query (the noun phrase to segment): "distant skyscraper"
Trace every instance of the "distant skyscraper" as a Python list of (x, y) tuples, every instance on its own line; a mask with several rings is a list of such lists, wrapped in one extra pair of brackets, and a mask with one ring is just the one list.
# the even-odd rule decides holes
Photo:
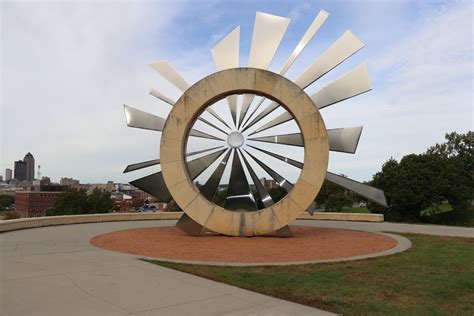
[(26, 172), (27, 164), (23, 160), (19, 160), (14, 162), (14, 178), (21, 181), (25, 181), (26, 179)]
[(25, 156), (23, 160), (25, 163), (26, 161), (26, 181), (31, 182), (34, 180), (35, 160), (33, 156), (29, 151)]
[(9, 182), (12, 178), (12, 170), (8, 168), (6, 169), (5, 170), (5, 182)]

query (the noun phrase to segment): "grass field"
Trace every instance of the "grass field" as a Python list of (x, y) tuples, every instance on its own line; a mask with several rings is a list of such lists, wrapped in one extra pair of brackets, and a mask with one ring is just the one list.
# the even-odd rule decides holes
[(301, 265), (297, 266), (233, 267), (200, 266), (153, 261), (149, 262), (268, 295), (346, 315), (474, 315), (474, 239), (404, 234), (413, 242), (413, 247), (407, 251), (393, 256), (343, 263)]

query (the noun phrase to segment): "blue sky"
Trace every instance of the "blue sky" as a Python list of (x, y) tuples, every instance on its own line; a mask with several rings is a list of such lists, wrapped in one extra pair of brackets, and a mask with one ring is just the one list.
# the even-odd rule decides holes
[(215, 1), (103, 1), (65, 2), (2, 1), (1, 6), (1, 86), (0, 175), (31, 150), (44, 174), (57, 181), (63, 176), (77, 178), (83, 182), (128, 181), (151, 172), (147, 170), (125, 175), (121, 173), (125, 165), (158, 157), (159, 133), (126, 128), (122, 105), (126, 103), (166, 118), (170, 108), (147, 94), (150, 88), (157, 88), (178, 99), (179, 93), (148, 66), (151, 61), (166, 59), (191, 83), (215, 71), (210, 49), (237, 25), (241, 26), (241, 66), (246, 66), (256, 10), (292, 18), (290, 25), (269, 70), (278, 71), (320, 9), (329, 11), (329, 17), (286, 76), (293, 80), (346, 30), (350, 28), (367, 46), (305, 91), (311, 94), (361, 63), (367, 62), (373, 86), (373, 91), (322, 110), (327, 128), (364, 125), (364, 129), (357, 153), (353, 155), (331, 153), (329, 170), (360, 180), (368, 180), (390, 156), (398, 159), (407, 154), (422, 152), (429, 146), (442, 141), (446, 132), (472, 130), (473, 116), (473, 65), (472, 61), (473, 37), (473, 4), (469, 1)]

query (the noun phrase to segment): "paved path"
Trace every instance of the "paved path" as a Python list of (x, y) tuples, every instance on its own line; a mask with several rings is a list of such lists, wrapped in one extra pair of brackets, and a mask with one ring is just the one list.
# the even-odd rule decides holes
[(407, 224), (383, 222), (379, 223), (363, 222), (339, 221), (328, 221), (306, 220), (296, 220), (293, 224), (301, 225), (336, 228), (341, 228), (359, 230), (383, 232), (413, 233), (443, 236), (466, 237), (474, 238), (474, 228), (434, 225)]
[(200, 315), (333, 315), (323, 311), (244, 290), (137, 260), (135, 256), (111, 252), (93, 247), (89, 243), (90, 238), (103, 233), (130, 228), (173, 225), (175, 221), (148, 221), (144, 222), (118, 222), (71, 225), (22, 230), (0, 234), (0, 315)]
[[(93, 247), (89, 243), (90, 238), (103, 233), (130, 228), (173, 225), (175, 221), (144, 221), (140, 222), (118, 222), (71, 225), (22, 230), (0, 234), (0, 315), (7, 315), (187, 315), (331, 315), (329, 313), (305, 306), (273, 298), (140, 261), (135, 256), (107, 251)], [(373, 231), (404, 232), (449, 236), (474, 237), (474, 229), (444, 226), (379, 223), (316, 221), (308, 220), (294, 222), (300, 225), (343, 228)]]

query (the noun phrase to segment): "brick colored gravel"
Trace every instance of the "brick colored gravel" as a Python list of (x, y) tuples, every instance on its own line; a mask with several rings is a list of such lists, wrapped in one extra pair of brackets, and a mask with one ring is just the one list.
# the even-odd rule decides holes
[(342, 229), (295, 226), (290, 226), (295, 236), (290, 238), (268, 237), (189, 236), (175, 227), (162, 227), (135, 229), (113, 232), (97, 236), (91, 239), (91, 244), (97, 247), (115, 251), (150, 257), (180, 260), (253, 263), (272, 262), (284, 262), (307, 261), (342, 258), (368, 254), (383, 251), (395, 247), (397, 243), (393, 238), (375, 233)]

